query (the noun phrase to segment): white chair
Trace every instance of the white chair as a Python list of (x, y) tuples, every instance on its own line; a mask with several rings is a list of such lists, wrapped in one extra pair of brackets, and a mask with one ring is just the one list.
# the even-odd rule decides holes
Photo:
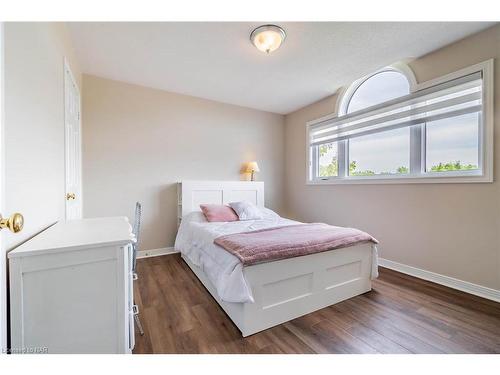
[[(134, 281), (138, 279), (138, 276), (136, 272), (136, 268), (137, 254), (139, 250), (139, 239), (141, 219), (142, 207), (140, 203), (136, 201), (135, 213), (135, 217), (133, 227), (133, 233), (137, 241), (133, 245), (133, 269), (132, 267), (134, 278), (133, 276)], [(144, 332), (139, 316), (139, 311), (134, 300), (134, 319), (139, 331), (141, 336), (143, 336)]]

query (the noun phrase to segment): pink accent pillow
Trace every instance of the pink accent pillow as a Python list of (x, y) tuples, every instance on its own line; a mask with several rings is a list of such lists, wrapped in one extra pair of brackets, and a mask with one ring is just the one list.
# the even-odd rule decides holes
[(228, 222), (237, 221), (240, 219), (235, 212), (231, 207), (225, 205), (207, 204), (201, 204), (200, 207), (208, 222)]

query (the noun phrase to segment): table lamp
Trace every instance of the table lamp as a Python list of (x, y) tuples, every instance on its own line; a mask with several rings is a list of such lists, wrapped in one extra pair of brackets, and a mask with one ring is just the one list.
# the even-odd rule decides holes
[(260, 172), (259, 166), (258, 165), (256, 161), (253, 161), (248, 163), (246, 169), (246, 173), (251, 173), (251, 181), (254, 181), (254, 176), (255, 172)]

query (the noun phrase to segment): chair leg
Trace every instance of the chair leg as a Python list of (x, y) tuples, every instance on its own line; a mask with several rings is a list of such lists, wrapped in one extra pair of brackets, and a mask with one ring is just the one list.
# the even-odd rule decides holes
[(138, 314), (134, 314), (134, 318), (135, 322), (136, 323), (139, 330), (140, 335), (143, 336), (144, 336), (144, 331)]

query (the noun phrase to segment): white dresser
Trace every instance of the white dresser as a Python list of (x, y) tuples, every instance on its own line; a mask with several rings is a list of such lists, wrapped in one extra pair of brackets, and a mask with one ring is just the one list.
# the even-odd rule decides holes
[(132, 252), (133, 233), (126, 217), (111, 217), (70, 221), (57, 223), (9, 253), (11, 347), (14, 351), (60, 353), (131, 353), (134, 343)]

